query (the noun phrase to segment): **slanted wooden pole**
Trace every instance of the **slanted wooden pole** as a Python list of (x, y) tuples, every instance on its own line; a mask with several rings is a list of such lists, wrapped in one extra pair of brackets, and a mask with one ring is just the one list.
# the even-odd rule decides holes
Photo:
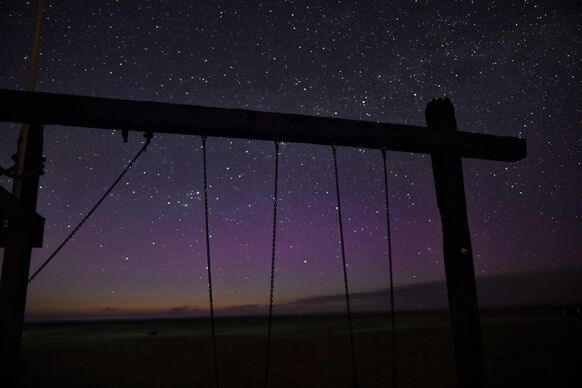
[[(0, 357), (2, 364), (0, 371), (0, 382), (7, 387), (14, 387), (18, 385), (20, 350), (27, 293), (28, 280), (32, 247), (31, 242), (22, 244), (11, 244), (5, 247), (0, 282)], [(40, 174), (43, 168), (43, 124), (29, 124), (24, 122), (21, 127), (18, 143), (15, 171), (17, 177), (13, 181), (13, 196), (19, 200), (21, 207), (34, 213), (36, 208)], [(27, 87), (27, 91), (32, 92), (35, 88), (37, 74), (43, 7), (43, 0), (38, 0), (36, 10), (36, 20)]]
[[(434, 152), (431, 157), (438, 205), (441, 216), (443, 238), (445, 270), (458, 378), (458, 388), (481, 388), (485, 386), (485, 375), (478, 303), (472, 251), (466, 206), (461, 157), (457, 154)], [(453, 132), (457, 130), (454, 108), (449, 98), (434, 100), (427, 105), (426, 114), (427, 127), (433, 131)]]

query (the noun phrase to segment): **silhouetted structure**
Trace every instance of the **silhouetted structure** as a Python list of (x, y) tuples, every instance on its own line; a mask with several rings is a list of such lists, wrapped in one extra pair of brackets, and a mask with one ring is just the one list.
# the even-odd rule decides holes
[[(458, 373), (459, 387), (483, 388), (485, 381), (479, 315), (471, 243), (467, 219), (461, 157), (506, 161), (516, 161), (526, 157), (526, 143), (524, 139), (470, 133), (457, 131), (453, 106), (448, 99), (437, 99), (428, 104), (426, 112), (427, 128), (423, 127), (310, 116), (148, 102), (144, 102), (55, 94), (0, 90), (0, 120), (27, 123), (41, 131), (42, 125), (55, 124), (94, 128), (119, 129), (126, 131), (142, 131), (221, 137), (227, 137), (382, 149), (431, 154), (438, 204), (442, 221), (445, 267)], [(2, 358), (12, 363), (5, 373), (14, 374), (17, 366), (29, 268), (31, 243), (7, 244), (1, 286)], [(19, 206), (34, 211), (39, 175), (22, 176), (22, 195)], [(42, 141), (28, 144), (33, 151), (26, 171), (38, 168), (42, 151)], [(12, 307), (16, 299), (18, 307)], [(10, 260), (11, 255), (19, 260)], [(12, 224), (8, 219), (7, 228)]]

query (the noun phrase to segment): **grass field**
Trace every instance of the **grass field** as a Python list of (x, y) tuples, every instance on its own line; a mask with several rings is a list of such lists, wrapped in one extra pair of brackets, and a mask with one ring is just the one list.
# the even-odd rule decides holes
[[(172, 320), (44, 323), (28, 324), (24, 334), (21, 358), (21, 385), (30, 387), (214, 387), (208, 320), (203, 319)], [(547, 310), (507, 310), (482, 312), (482, 323), (488, 381), (490, 387), (573, 387), (580, 383), (580, 366), (582, 362), (582, 319), (578, 317), (561, 317)], [(352, 379), (345, 316), (314, 316), (308, 317), (274, 317), (270, 383), (272, 387), (349, 387)], [(447, 311), (399, 314), (397, 335), (399, 387), (454, 387), (456, 376), (451, 334)], [(217, 342), (221, 387), (261, 387), (264, 372), (266, 317), (236, 318), (219, 318), (217, 322), (218, 337)], [(357, 315), (354, 320), (357, 363), (362, 387), (390, 387), (391, 363), (389, 321), (386, 315)]]

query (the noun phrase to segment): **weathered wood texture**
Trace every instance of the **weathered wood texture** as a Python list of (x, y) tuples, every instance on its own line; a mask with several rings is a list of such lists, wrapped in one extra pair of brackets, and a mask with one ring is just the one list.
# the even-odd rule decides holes
[(0, 89), (0, 121), (52, 124), (72, 126), (179, 134), (292, 142), (371, 148), (385, 148), (395, 151), (422, 153), (445, 152), (463, 157), (504, 161), (516, 161), (526, 157), (526, 144), (525, 139), (463, 132), (449, 132), (431, 131), (425, 127), (291, 114), (149, 102), (45, 93), (37, 93)]

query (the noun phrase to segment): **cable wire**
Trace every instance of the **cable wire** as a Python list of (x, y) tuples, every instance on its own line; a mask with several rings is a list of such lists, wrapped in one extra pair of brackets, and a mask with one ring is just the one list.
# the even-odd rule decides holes
[(79, 230), (85, 222), (86, 222), (125, 175), (137, 160), (147, 148), (150, 143), (153, 136), (152, 132), (147, 132), (144, 136), (146, 140), (142, 147), (134, 157), (126, 166), (118, 177), (97, 202), (79, 223), (63, 241), (29, 278), (28, 281), (29, 285), (51, 261), (72, 238)]

